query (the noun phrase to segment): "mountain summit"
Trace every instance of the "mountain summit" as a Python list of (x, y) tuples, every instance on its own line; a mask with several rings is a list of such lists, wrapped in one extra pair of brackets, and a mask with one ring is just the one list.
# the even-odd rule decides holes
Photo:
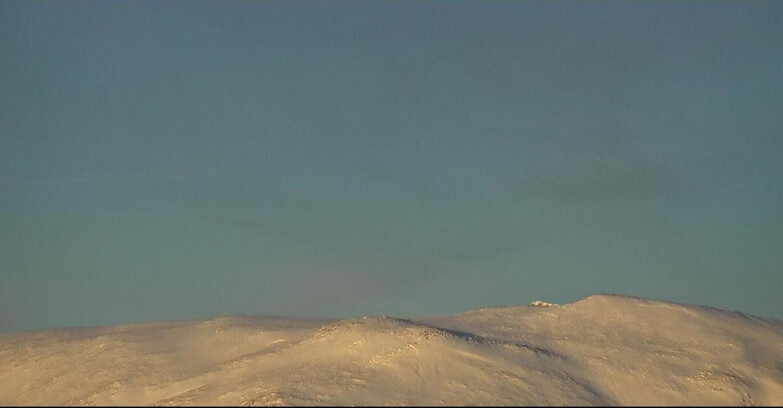
[(10, 405), (546, 405), (783, 405), (783, 322), (730, 311), (615, 295), (595, 295), (571, 304), (559, 305), (539, 301), (527, 306), (488, 308), (454, 315), (409, 319), (375, 316), (342, 320), (235, 316), (202, 321), (162, 322), (95, 328), (67, 328), (0, 335), (0, 404)]

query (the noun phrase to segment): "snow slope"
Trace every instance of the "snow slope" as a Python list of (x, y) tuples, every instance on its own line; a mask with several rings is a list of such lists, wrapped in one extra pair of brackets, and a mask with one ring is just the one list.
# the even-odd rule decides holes
[(783, 405), (783, 322), (715, 309), (613, 295), (597, 295), (563, 306), (536, 301), (534, 305), (484, 309), (448, 316), (408, 319), (373, 317), (343, 320), (254, 317), (227, 317), (197, 322), (163, 322), (100, 328), (61, 329), (0, 335), (0, 404), (7, 405), (416, 405)]

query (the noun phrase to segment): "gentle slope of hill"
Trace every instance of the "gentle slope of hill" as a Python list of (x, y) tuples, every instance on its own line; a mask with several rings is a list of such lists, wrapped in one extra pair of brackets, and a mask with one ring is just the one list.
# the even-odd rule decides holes
[(0, 335), (0, 405), (185, 405), (189, 404), (248, 405), (511, 405), (783, 405), (783, 322), (729, 311), (613, 295), (597, 295), (564, 306), (544, 304), (483, 309), (455, 315), (412, 319), (369, 317), (343, 320), (254, 317), (227, 317), (195, 322), (162, 322), (101, 328), (60, 329)]

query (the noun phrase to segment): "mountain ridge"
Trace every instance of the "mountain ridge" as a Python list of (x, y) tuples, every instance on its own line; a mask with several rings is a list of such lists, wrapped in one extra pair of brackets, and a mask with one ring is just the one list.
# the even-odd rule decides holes
[(108, 327), (43, 330), (0, 335), (0, 405), (454, 405), (783, 405), (783, 322), (719, 309), (612, 294), (597, 294), (566, 305), (546, 304), (485, 308), (451, 315), (411, 318), (369, 316), (347, 319), (290, 318), (263, 316), (225, 316), (199, 321), (154, 322)]

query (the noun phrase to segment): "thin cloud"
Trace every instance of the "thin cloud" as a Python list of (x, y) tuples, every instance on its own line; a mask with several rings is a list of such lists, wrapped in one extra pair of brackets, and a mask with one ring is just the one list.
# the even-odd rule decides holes
[(195, 212), (193, 214), (202, 220), (216, 224), (237, 229), (256, 234), (273, 236), (279, 238), (290, 241), (305, 242), (309, 242), (320, 239), (335, 231), (335, 226), (325, 222), (316, 222), (298, 221), (294, 222), (278, 221), (273, 222), (256, 217)]
[(593, 156), (569, 162), (559, 163), (556, 167), (545, 170), (532, 171), (526, 179), (521, 182), (522, 193), (546, 199), (572, 201), (631, 201), (674, 198), (680, 194), (682, 189), (681, 182), (674, 177), (671, 170), (664, 166), (653, 162), (601, 156)]

